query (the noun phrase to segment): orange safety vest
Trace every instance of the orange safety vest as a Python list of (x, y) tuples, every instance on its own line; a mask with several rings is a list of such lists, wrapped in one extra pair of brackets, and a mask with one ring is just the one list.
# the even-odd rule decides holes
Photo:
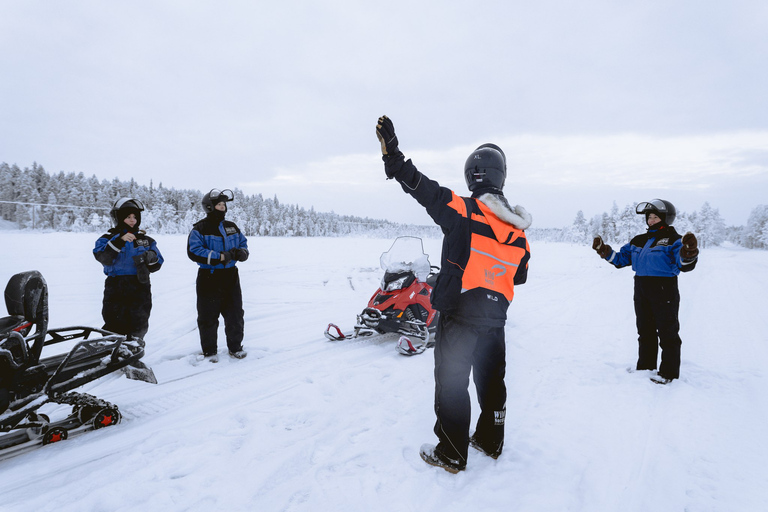
[[(485, 288), (502, 294), (511, 303), (514, 295), (514, 279), (520, 265), (527, 267), (527, 261), (522, 261), (530, 251), (524, 231), (504, 222), (479, 200), (462, 198), (454, 194), (453, 199), (449, 205), (464, 217), (469, 218), (471, 232), (469, 258), (463, 270), (462, 281), (462, 293), (477, 288)], [(468, 206), (472, 211), (467, 211)]]

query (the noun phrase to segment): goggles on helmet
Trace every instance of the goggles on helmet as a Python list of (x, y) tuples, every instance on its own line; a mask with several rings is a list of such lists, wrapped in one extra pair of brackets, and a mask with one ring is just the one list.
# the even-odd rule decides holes
[(234, 197), (232, 190), (228, 189), (221, 190), (214, 187), (208, 194), (213, 204), (216, 204), (220, 202), (225, 201), (223, 202), (233, 201)]
[(636, 207), (636, 214), (659, 213), (666, 213), (668, 212), (666, 204), (661, 200), (655, 199), (649, 202), (643, 202), (639, 203)]
[(144, 211), (145, 207), (141, 201), (137, 199), (126, 197), (117, 200), (113, 206), (113, 210), (119, 210), (125, 208), (134, 208), (140, 211)]

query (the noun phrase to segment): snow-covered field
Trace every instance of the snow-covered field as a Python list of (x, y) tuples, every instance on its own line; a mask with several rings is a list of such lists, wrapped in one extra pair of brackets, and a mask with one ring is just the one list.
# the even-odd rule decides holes
[[(434, 441), (432, 351), (408, 358), (394, 352), (394, 339), (331, 343), (321, 335), (329, 320), (349, 328), (380, 280), (379, 257), (392, 240), (360, 239), (250, 238), (251, 260), (240, 264), (246, 315), (246, 360), (223, 359), (219, 364), (190, 364), (199, 348), (195, 309), (195, 265), (186, 258), (185, 236), (156, 236), (167, 263), (152, 279), (154, 303), (144, 362), (153, 367), (160, 384), (150, 385), (113, 374), (81, 389), (118, 405), (124, 416), (122, 423), (0, 462), (0, 511), (79, 511), (417, 511), (752, 512), (768, 510), (768, 433), (768, 342), (768, 252), (727, 247), (703, 250), (697, 270), (681, 277), (682, 378), (667, 387), (650, 383), (647, 372), (628, 373), (636, 354), (631, 270), (614, 270), (587, 247), (533, 241), (528, 284), (518, 288), (508, 322), (508, 404), (505, 451), (496, 462), (471, 449), (467, 471), (455, 476), (424, 464), (417, 455), (420, 444)], [(18, 271), (38, 269), (49, 285), (51, 327), (79, 324), (101, 327), (102, 272), (90, 253), (96, 235), (57, 233), (44, 234), (2, 230), (0, 286)], [(440, 240), (424, 240), (433, 263), (439, 264)], [(63, 408), (52, 408), (51, 416), (63, 415)], [(225, 349), (222, 325), (219, 350)]]

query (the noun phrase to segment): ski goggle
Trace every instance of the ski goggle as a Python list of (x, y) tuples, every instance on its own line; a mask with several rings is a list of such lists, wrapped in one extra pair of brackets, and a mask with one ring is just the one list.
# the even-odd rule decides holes
[(667, 207), (663, 200), (655, 199), (649, 202), (643, 202), (639, 203), (636, 207), (636, 214), (656, 213), (654, 212), (663, 213), (667, 213)]
[(211, 200), (214, 204), (224, 201), (224, 202), (233, 201), (234, 197), (232, 190), (228, 189), (222, 190), (215, 188), (210, 191), (208, 195)]
[(124, 208), (134, 208), (140, 211), (144, 211), (145, 208), (143, 204), (140, 200), (132, 198), (125, 197), (117, 200), (114, 205), (113, 210), (117, 211)]

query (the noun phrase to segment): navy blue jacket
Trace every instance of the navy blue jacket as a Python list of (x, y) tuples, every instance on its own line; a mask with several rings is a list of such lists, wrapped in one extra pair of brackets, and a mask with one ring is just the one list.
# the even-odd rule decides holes
[(681, 259), (680, 252), (682, 245), (682, 236), (677, 233), (674, 227), (661, 224), (659, 228), (653, 227), (648, 229), (646, 233), (634, 237), (629, 243), (624, 245), (618, 252), (614, 251), (606, 258), (608, 262), (619, 268), (631, 265), (637, 276), (670, 277), (677, 277), (681, 271), (686, 272), (695, 269), (697, 258), (688, 261)]
[(137, 268), (132, 257), (151, 250), (157, 254), (157, 261), (147, 267), (151, 273), (160, 269), (164, 261), (154, 239), (145, 235), (143, 231), (135, 232), (136, 240), (132, 242), (126, 242), (121, 238), (129, 231), (122, 229), (112, 228), (98, 239), (93, 250), (94, 257), (104, 266), (104, 274), (111, 277), (137, 274)]
[(237, 262), (233, 259), (224, 264), (220, 259), (222, 252), (238, 248), (248, 251), (247, 240), (235, 223), (225, 220), (217, 222), (208, 217), (195, 224), (188, 238), (188, 257), (203, 269), (215, 270), (234, 267)]

